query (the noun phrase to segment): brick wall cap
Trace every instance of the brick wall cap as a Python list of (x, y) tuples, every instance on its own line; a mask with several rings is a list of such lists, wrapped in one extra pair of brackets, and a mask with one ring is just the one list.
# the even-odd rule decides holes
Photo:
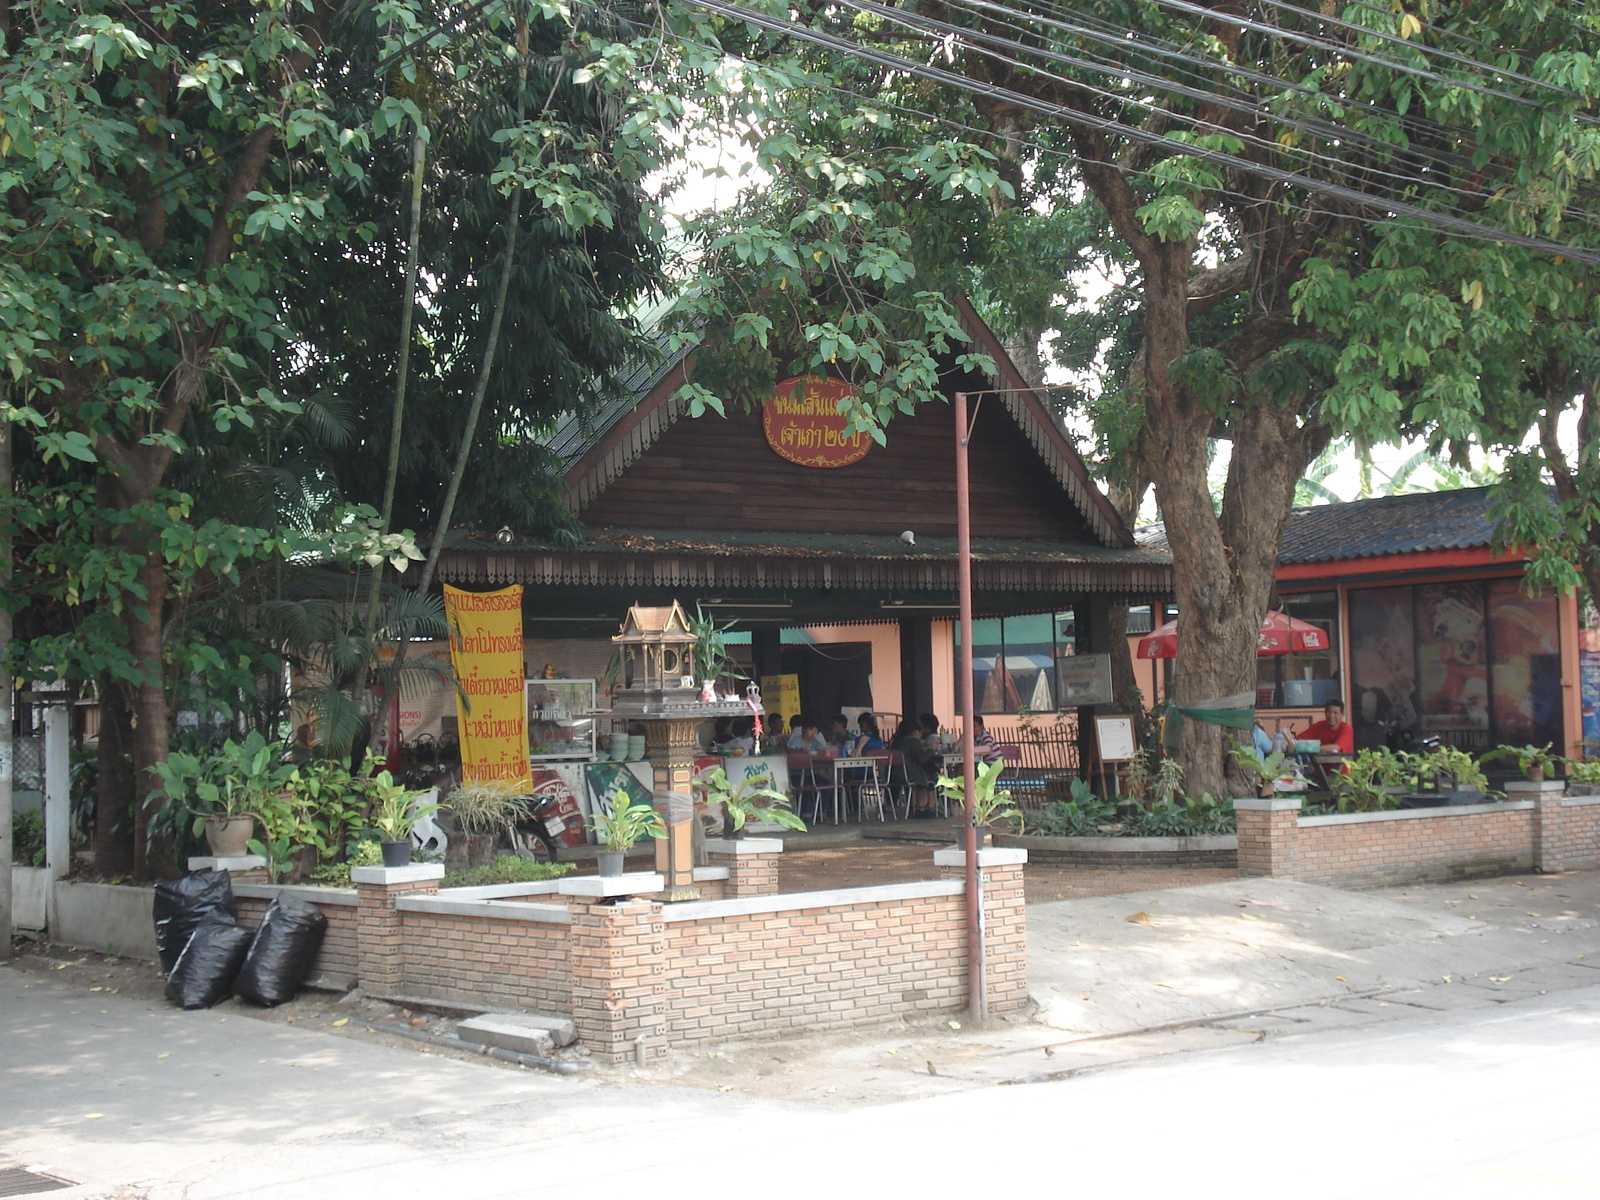
[(1142, 854), (1176, 852), (1232, 851), (1237, 849), (1237, 836), (1233, 834), (1175, 837), (1082, 836), (1065, 837), (1002, 834), (995, 836), (995, 845), (1003, 847), (1016, 847), (1044, 851), (1091, 851), (1112, 854)]
[(661, 874), (650, 872), (636, 872), (613, 876), (593, 876), (569, 877), (558, 880), (558, 892), (562, 895), (583, 898), (603, 898), (637, 896), (658, 892), (665, 888), (665, 879)]
[(556, 895), (558, 879), (540, 881), (440, 889), (439, 895), (441, 899), (466, 900), (510, 899), (536, 895)]
[(1505, 793), (1512, 794), (1533, 795), (1554, 793), (1559, 794), (1564, 793), (1567, 785), (1566, 780), (1547, 780), (1533, 781), (1520, 780), (1507, 782), (1504, 786)]
[(190, 872), (206, 869), (221, 870), (232, 872), (241, 872), (258, 869), (263, 869), (267, 866), (265, 857), (257, 855), (223, 857), (205, 856), (193, 856), (186, 861)]
[(443, 863), (416, 863), (401, 867), (368, 866), (351, 868), (352, 881), (357, 884), (394, 885), (424, 882), (441, 879), (445, 872)]
[(1589, 795), (1585, 796), (1562, 796), (1561, 801), (1561, 807), (1581, 807), (1593, 805), (1600, 805), (1600, 795)]
[(957, 879), (915, 882), (799, 893), (784, 893), (706, 901), (679, 902), (664, 905), (662, 920), (670, 923), (823, 908), (858, 907), (865, 909), (876, 904), (907, 899), (961, 895), (965, 889), (965, 881)]
[(1445, 806), (1429, 808), (1305, 816), (1300, 818), (1298, 824), (1302, 828), (1331, 825), (1437, 818), (1445, 819), (1532, 809), (1536, 802), (1529, 800)]
[(235, 883), (232, 888), (236, 897), (271, 900), (279, 896), (283, 896), (325, 906), (357, 906), (357, 893), (354, 888), (333, 888), (302, 885), (282, 885), (251, 883)]
[(478, 899), (457, 899), (431, 896), (403, 896), (396, 899), (395, 908), (401, 911), (456, 916), (489, 920), (504, 920), (559, 924), (570, 924), (571, 914), (564, 904)]
[[(1021, 847), (982, 847), (977, 850), (977, 864), (979, 868), (988, 868), (1021, 865), (1028, 861), (1028, 849)], [(965, 850), (961, 848), (948, 848), (933, 851), (933, 862), (940, 867), (964, 867), (966, 860)]]
[[(724, 866), (693, 867), (692, 877), (695, 882), (706, 882), (718, 880), (728, 880), (731, 876), (731, 868)], [(1595, 799), (1600, 803), (1600, 798)]]
[(734, 839), (710, 838), (705, 840), (705, 848), (708, 853), (736, 856), (767, 855), (782, 853), (784, 849), (783, 840), (774, 838), (742, 838)]
[(1301, 809), (1303, 801), (1301, 797), (1244, 797), (1231, 800), (1236, 811), (1292, 811)]

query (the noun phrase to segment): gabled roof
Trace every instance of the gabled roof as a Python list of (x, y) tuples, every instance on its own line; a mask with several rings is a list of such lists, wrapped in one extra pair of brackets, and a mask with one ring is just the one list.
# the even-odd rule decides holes
[[(638, 365), (618, 379), (617, 398), (588, 418), (568, 417), (559, 423), (546, 445), (567, 463), (564, 500), (572, 513), (579, 514), (658, 440), (685, 412), (688, 404), (675, 395), (686, 381), (688, 353), (667, 354), (663, 338), (659, 355)], [(998, 367), (994, 387), (1013, 393), (988, 398), (1004, 407), (1103, 546), (1132, 547), (1134, 538), (1108, 499), (1091, 480), (1077, 449), (1038, 394), (1026, 390), (1028, 386), (993, 332), (964, 298), (956, 299), (958, 318), (978, 349), (992, 358)]]
[[(1383, 497), (1294, 508), (1285, 529), (1278, 554), (1278, 565), (1339, 561), (1448, 550), (1485, 549), (1493, 544), (1493, 526), (1487, 514), (1490, 488), (1477, 488)], [(1150, 549), (1170, 550), (1163, 525), (1155, 524), (1137, 530), (1138, 544)]]

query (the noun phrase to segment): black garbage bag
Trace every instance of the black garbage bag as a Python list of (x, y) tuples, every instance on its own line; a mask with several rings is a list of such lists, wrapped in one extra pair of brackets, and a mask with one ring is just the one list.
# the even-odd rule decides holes
[(299, 987), (310, 974), (327, 928), (327, 918), (314, 904), (279, 895), (269, 906), (255, 934), (243, 966), (234, 985), (235, 994), (248, 1001), (270, 1007), (280, 1005), (293, 999)]
[(194, 929), (168, 978), (165, 993), (167, 999), (185, 1009), (210, 1008), (231, 995), (235, 981), (248, 953), (254, 933), (222, 915), (214, 915), (204, 920)]
[(225, 916), (227, 924), (236, 922), (237, 912), (229, 872), (203, 868), (175, 881), (159, 883), (154, 890), (153, 912), (156, 943), (163, 972), (169, 976), (194, 929), (210, 915)]

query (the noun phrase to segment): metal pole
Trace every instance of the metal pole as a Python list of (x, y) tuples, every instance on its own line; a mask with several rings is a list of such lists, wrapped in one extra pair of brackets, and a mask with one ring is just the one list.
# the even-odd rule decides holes
[(976, 1024), (986, 1023), (987, 1016), (981, 895), (979, 884), (977, 834), (972, 812), (976, 776), (973, 665), (971, 545), (968, 446), (967, 392), (954, 393), (958, 553), (960, 703), (963, 715), (962, 748), (965, 807), (964, 840), (967, 911), (967, 928), (969, 1017)]
[[(13, 776), (12, 701), (14, 686), (10, 655), (13, 621), (8, 605), (0, 601), (0, 961), (10, 958), (13, 914), (12, 861)], [(0, 414), (0, 501), (6, 505), (0, 515), (0, 591), (10, 587), (11, 561), (12, 427), (9, 420)]]

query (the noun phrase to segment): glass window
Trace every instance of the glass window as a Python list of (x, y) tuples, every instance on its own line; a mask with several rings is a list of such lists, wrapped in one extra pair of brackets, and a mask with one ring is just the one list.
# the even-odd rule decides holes
[(1357, 746), (1388, 744), (1404, 748), (1417, 735), (1429, 734), (1462, 748), (1479, 750), (1494, 744), (1560, 744), (1562, 737), (1560, 650), (1557, 601), (1551, 595), (1526, 596), (1518, 579), (1464, 581), (1410, 588), (1361, 589), (1350, 593), (1353, 712)]
[[(1022, 710), (1051, 711), (1057, 709), (1055, 659), (1075, 653), (1076, 630), (1072, 611), (979, 619), (973, 621), (974, 691), (976, 710), (983, 714), (1016, 714)], [(960, 647), (960, 623), (956, 623), (956, 645)]]
[(1328, 650), (1258, 656), (1257, 707), (1319, 707), (1331, 700), (1342, 700), (1338, 611), (1338, 597), (1335, 591), (1284, 594), (1279, 597), (1276, 609), (1295, 619), (1317, 627), (1327, 634)]

